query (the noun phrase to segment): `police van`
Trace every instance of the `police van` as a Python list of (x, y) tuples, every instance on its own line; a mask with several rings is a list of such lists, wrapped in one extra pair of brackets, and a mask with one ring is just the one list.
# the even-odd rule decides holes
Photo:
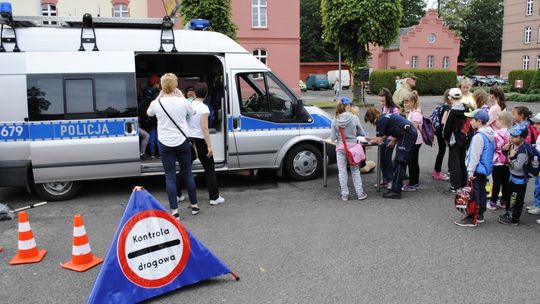
[[(61, 17), (17, 17), (0, 5), (1, 42), (0, 51), (0, 186), (25, 186), (46, 200), (65, 200), (76, 196), (85, 180), (164, 174), (160, 159), (141, 160), (139, 156), (138, 96), (151, 76), (172, 72), (178, 76), (180, 89), (197, 82), (206, 82), (209, 87), (208, 102), (215, 111), (211, 134), (217, 171), (268, 168), (287, 174), (292, 180), (308, 180), (319, 176), (323, 165), (321, 139), (329, 137), (332, 117), (317, 107), (307, 106), (266, 66), (232, 39), (216, 32), (191, 30), (174, 30), (170, 18), (155, 19), (94, 18), (86, 13), (83, 18)], [(200, 162), (194, 161), (193, 172), (203, 172)], [(195, 29), (201, 24), (193, 23)]]

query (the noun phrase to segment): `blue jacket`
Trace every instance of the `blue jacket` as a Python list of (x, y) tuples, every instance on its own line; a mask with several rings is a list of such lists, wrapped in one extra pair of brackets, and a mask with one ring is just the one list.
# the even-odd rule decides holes
[(468, 175), (472, 176), (476, 173), (488, 176), (491, 174), (493, 167), (494, 143), (494, 131), (489, 127), (479, 129), (472, 139), (470, 146), (467, 152), (466, 161)]

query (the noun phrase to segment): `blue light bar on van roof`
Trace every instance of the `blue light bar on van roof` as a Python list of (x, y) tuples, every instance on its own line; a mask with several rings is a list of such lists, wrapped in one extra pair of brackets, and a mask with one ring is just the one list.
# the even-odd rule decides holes
[(12, 8), (11, 3), (7, 2), (0, 2), (0, 14), (12, 14)]
[(192, 19), (189, 23), (189, 29), (194, 30), (208, 30), (210, 26), (210, 21), (205, 19)]

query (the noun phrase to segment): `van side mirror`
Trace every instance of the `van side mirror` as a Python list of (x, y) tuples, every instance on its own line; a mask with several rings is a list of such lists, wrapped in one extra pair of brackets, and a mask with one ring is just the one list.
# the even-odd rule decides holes
[(301, 99), (297, 99), (296, 105), (295, 107), (295, 111), (294, 113), (296, 117), (298, 117), (302, 116), (303, 111), (304, 107), (303, 100)]

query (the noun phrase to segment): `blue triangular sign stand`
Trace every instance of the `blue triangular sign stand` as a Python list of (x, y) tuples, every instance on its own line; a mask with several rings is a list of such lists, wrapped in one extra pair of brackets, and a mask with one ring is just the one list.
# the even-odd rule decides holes
[(130, 303), (139, 302), (174, 290), (189, 285), (221, 275), (231, 274), (236, 280), (240, 280), (230, 269), (176, 219), (148, 192), (141, 187), (135, 187), (122, 217), (107, 255), (89, 296), (88, 303)]

